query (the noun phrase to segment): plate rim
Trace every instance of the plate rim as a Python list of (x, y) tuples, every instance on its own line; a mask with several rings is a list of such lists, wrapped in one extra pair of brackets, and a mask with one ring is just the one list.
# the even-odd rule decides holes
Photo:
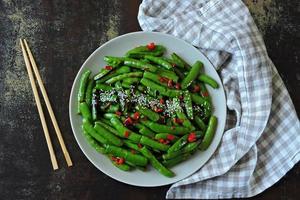
[[(73, 81), (69, 97), (69, 117), (72, 131), (76, 141), (81, 150), (84, 154), (87, 159), (99, 170), (104, 174), (117, 181), (129, 185), (141, 187), (159, 187), (173, 184), (186, 178), (193, 175), (195, 172), (199, 170), (208, 162), (219, 147), (224, 133), (226, 123), (227, 113), (227, 108), (226, 104), (227, 100), (225, 91), (222, 80), (214, 66), (205, 54), (204, 54), (198, 49), (191, 44), (182, 39), (169, 34), (159, 32), (143, 31), (134, 31), (136, 32), (125, 33), (127, 34), (120, 35), (112, 39), (107, 41), (103, 44), (95, 49), (86, 59), (81, 66), (76, 75)], [(72, 120), (72, 114), (71, 109), (75, 109), (72, 106), (72, 98), (75, 88), (75, 86), (79, 79), (79, 77), (83, 69), (86, 64), (99, 50), (99, 49), (103, 48), (108, 45), (112, 42), (116, 40), (121, 39), (130, 35), (134, 35), (137, 34), (153, 34), (160, 35), (168, 37), (170, 37), (173, 39), (178, 40), (184, 43), (190, 47), (193, 48), (201, 53), (207, 60), (212, 66), (218, 77), (221, 81), (219, 82), (221, 83), (219, 89), (223, 90), (222, 91), (222, 96), (224, 97), (225, 103), (225, 114), (224, 118), (225, 122), (221, 128), (222, 134), (215, 149), (213, 150), (211, 154), (203, 164), (198, 169), (186, 176), (179, 180), (175, 180), (170, 182), (161, 184), (143, 185), (137, 184), (121, 179), (103, 171), (93, 160), (83, 148), (79, 141), (79, 138), (76, 136), (73, 123)]]

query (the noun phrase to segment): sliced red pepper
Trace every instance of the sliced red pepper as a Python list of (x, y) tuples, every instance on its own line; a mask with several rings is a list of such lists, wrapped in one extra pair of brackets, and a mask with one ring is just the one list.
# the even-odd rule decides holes
[(162, 138), (161, 139), (160, 137), (159, 142), (163, 144), (165, 143), (165, 140)]
[(159, 113), (163, 112), (163, 109), (156, 107), (154, 109), (155, 112)]
[(142, 144), (138, 143), (138, 147), (141, 148), (143, 147)]
[(173, 119), (174, 123), (181, 124), (183, 123), (183, 120), (178, 118), (175, 118)]
[(196, 134), (197, 133), (193, 132), (189, 134), (188, 138), (188, 142), (195, 142), (197, 138)]
[(156, 46), (154, 42), (152, 42), (148, 44), (147, 45), (148, 50), (152, 51), (153, 50), (154, 50)]
[(170, 80), (168, 78), (159, 76), (159, 81), (162, 83), (166, 83)]
[(168, 140), (173, 141), (175, 138), (175, 136), (170, 134), (168, 134), (167, 137)]
[(176, 83), (175, 86), (176, 89), (180, 89), (181, 87), (180, 83)]
[(105, 66), (105, 69), (108, 70), (112, 70), (114, 68), (111, 66)]
[(122, 114), (120, 111), (116, 111), (115, 114), (119, 116), (123, 115)]
[(180, 97), (179, 95), (179, 99), (182, 100), (185, 98), (181, 95)]
[(125, 160), (125, 159), (121, 157), (121, 158), (118, 157), (115, 162), (117, 162), (115, 163), (119, 165), (124, 164)]
[(138, 120), (140, 117), (140, 113), (139, 112), (135, 112), (133, 116), (134, 121), (135, 120)]
[(168, 87), (173, 87), (173, 82), (170, 78), (167, 83)]
[(128, 117), (124, 120), (123, 124), (126, 126), (132, 125), (133, 123), (132, 119), (129, 117)]
[(200, 86), (198, 85), (194, 85), (193, 92), (195, 93), (200, 91)]
[(130, 132), (126, 130), (124, 133), (124, 137), (128, 138), (130, 134)]

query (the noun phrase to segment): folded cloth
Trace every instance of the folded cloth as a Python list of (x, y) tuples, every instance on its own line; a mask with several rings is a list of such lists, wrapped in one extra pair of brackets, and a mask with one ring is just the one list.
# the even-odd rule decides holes
[(165, 198), (236, 198), (253, 196), (265, 190), (276, 182), (300, 160), (300, 123), (289, 95), (274, 65), (268, 56), (263, 40), (247, 8), (241, 0), (144, 0), (140, 6), (138, 17), (141, 28), (146, 31), (154, 31), (167, 33), (180, 38), (199, 48), (200, 51), (206, 55), (216, 68), (222, 80), (226, 94), (228, 115), (226, 123), (226, 129), (223, 135), (222, 140), (217, 150), (210, 160), (198, 171), (189, 177), (172, 185)]

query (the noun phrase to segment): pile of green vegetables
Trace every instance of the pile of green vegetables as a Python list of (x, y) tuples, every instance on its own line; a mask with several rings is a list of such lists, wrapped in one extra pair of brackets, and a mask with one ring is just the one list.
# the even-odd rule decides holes
[(217, 125), (217, 118), (212, 115), (212, 103), (206, 85), (218, 88), (217, 82), (206, 74), (202, 73), (203, 64), (198, 60), (191, 66), (174, 52), (168, 57), (163, 56), (166, 50), (164, 46), (151, 43), (145, 46), (140, 46), (128, 51), (124, 57), (104, 56), (107, 66), (100, 69), (99, 73), (90, 78), (91, 70), (84, 71), (81, 76), (78, 97), (78, 112), (83, 118), (82, 130), (87, 142), (97, 151), (108, 156), (114, 165), (120, 169), (126, 171), (134, 169), (146, 170), (148, 162), (158, 171), (168, 177), (176, 176), (169, 168), (187, 159), (197, 152), (206, 150), (212, 142)]

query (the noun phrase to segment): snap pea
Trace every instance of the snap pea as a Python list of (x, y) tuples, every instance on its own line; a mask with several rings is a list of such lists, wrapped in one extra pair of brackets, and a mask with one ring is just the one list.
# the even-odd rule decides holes
[(181, 87), (182, 89), (186, 89), (197, 77), (200, 71), (203, 66), (203, 65), (200, 61), (196, 61), (187, 75), (182, 81), (181, 83)]
[(108, 113), (114, 113), (118, 111), (120, 107), (120, 105), (118, 104), (111, 104), (107, 110)]
[(97, 120), (98, 116), (98, 104), (97, 95), (95, 94), (95, 90), (93, 90), (92, 97), (92, 118), (94, 121)]
[(126, 78), (135, 77), (142, 77), (143, 75), (143, 73), (141, 72), (129, 72), (131, 73), (127, 73), (123, 74), (113, 77), (105, 82), (105, 83), (110, 84), (111, 84), (124, 79)]
[(137, 144), (133, 143), (129, 140), (124, 140), (123, 143), (124, 141), (124, 145), (130, 148), (139, 152), (141, 151), (141, 149)]
[(208, 108), (209, 107), (211, 106), (209, 101), (208, 101), (202, 97), (196, 94), (191, 94), (191, 97), (192, 101), (199, 105), (203, 106)]
[(209, 85), (215, 89), (217, 89), (219, 86), (217, 82), (211, 77), (207, 75), (203, 74), (200, 74), (198, 78), (198, 80), (199, 80)]
[(190, 143), (185, 146), (181, 149), (177, 151), (169, 152), (167, 154), (163, 154), (163, 159), (168, 160), (168, 159), (172, 159), (178, 156), (180, 156), (184, 154), (190, 152), (194, 152), (192, 151), (196, 150), (199, 145), (199, 142), (193, 142), (191, 143)]
[(186, 154), (181, 155), (172, 159), (166, 160), (165, 160), (162, 162), (164, 166), (171, 168), (172, 167), (188, 159), (191, 155), (190, 153), (186, 153)]
[(142, 166), (146, 166), (148, 161), (146, 157), (136, 154), (134, 154), (127, 150), (122, 148), (111, 145), (107, 145), (105, 146), (107, 154), (111, 154), (115, 156), (124, 158), (124, 159), (129, 161), (135, 164), (136, 165)]
[(103, 137), (99, 134), (97, 132), (93, 127), (91, 123), (87, 120), (83, 120), (83, 129), (96, 140), (101, 143), (103, 144), (107, 144), (109, 143), (107, 139)]
[(104, 84), (98, 83), (96, 83), (95, 88), (99, 90), (108, 91), (112, 90), (114, 88), (112, 86)]
[(189, 91), (185, 90), (187, 91), (184, 91), (184, 98), (185, 108), (187, 115), (189, 119), (193, 120), (194, 118), (192, 103), (191, 95), (190, 95)]
[(153, 62), (154, 63), (155, 63), (169, 70), (172, 69), (172, 65), (168, 62), (163, 59), (161, 59), (161, 58), (149, 55), (146, 55), (143, 57)]
[(147, 117), (151, 120), (154, 121), (158, 121), (160, 118), (159, 114), (158, 114), (150, 109), (146, 108), (147, 107), (137, 106), (136, 109), (142, 114)]
[(138, 83), (140, 80), (140, 78), (125, 78), (122, 83), (125, 83), (130, 85)]
[(139, 133), (143, 135), (147, 136), (151, 138), (154, 138), (155, 134), (154, 132), (153, 132), (145, 126), (139, 123), (136, 123), (133, 125), (139, 129)]
[(209, 120), (209, 121), (204, 137), (202, 142), (199, 147), (199, 149), (203, 151), (207, 149), (210, 145), (212, 141), (215, 134), (215, 133), (217, 126), (217, 120), (216, 116), (211, 116)]
[(104, 116), (103, 117), (106, 119), (110, 119), (109, 120), (114, 117), (116, 118), (120, 118), (119, 117), (117, 114), (111, 113), (106, 113), (102, 115)]
[(148, 159), (153, 167), (159, 172), (163, 175), (167, 177), (174, 177), (175, 175), (173, 171), (172, 173), (172, 171), (168, 169), (160, 163), (152, 153), (145, 147), (144, 146), (141, 150), (141, 152), (147, 159), (148, 157)]
[(89, 109), (89, 107), (86, 102), (82, 102), (81, 104), (80, 102), (80, 113), (82, 114), (83, 118), (88, 120), (91, 121), (92, 121), (92, 115)]
[(206, 125), (205, 124), (200, 117), (197, 116), (196, 115), (194, 120), (198, 126), (202, 131), (206, 131)]
[(128, 73), (132, 70), (129, 69), (131, 68), (127, 66), (122, 66), (120, 67), (115, 70), (110, 71), (109, 74), (108, 74), (105, 76), (97, 80), (96, 83), (103, 83), (109, 79), (117, 75), (124, 74), (124, 73)]
[(175, 82), (178, 82), (179, 77), (178, 77), (174, 71), (167, 70), (159, 68), (156, 73), (161, 76), (170, 79)]
[(201, 92), (201, 97), (205, 99), (206, 101), (210, 102), (211, 100), (207, 89), (204, 83), (201, 82), (199, 83), (201, 90), (200, 94)]
[(145, 55), (160, 56), (164, 53), (166, 49), (161, 45), (156, 45), (154, 50), (150, 50), (146, 47), (148, 46), (140, 46), (133, 49), (132, 49), (126, 53), (126, 56), (134, 58), (141, 58)]
[(180, 150), (183, 146), (187, 144), (188, 134), (187, 134), (183, 136), (178, 140), (168, 149), (168, 153), (174, 152)]
[(78, 114), (80, 113), (80, 109), (79, 104), (85, 100), (85, 94), (89, 77), (91, 73), (91, 71), (90, 70), (86, 70), (86, 71), (82, 73), (80, 80), (79, 88), (78, 97), (78, 111), (77, 109)]
[(90, 145), (92, 147), (98, 152), (102, 154), (106, 154), (105, 149), (105, 148), (100, 145), (88, 134), (86, 130), (82, 127), (83, 131), (83, 134), (86, 140)]
[(157, 71), (157, 67), (155, 67), (155, 66), (145, 62), (130, 58), (126, 58), (124, 63), (125, 65), (133, 67), (139, 69), (144, 70), (148, 70), (152, 72), (153, 72)]
[(130, 171), (131, 169), (131, 167), (127, 164), (123, 164), (125, 163), (121, 164), (117, 164), (115, 161), (111, 160), (114, 166), (122, 170), (123, 171)]
[(122, 146), (123, 143), (122, 140), (117, 137), (112, 133), (108, 130), (103, 127), (98, 123), (96, 125), (95, 123), (94, 129), (102, 136), (104, 136), (102, 137), (106, 139), (112, 144), (118, 146)]
[[(155, 135), (155, 139), (157, 140), (162, 139), (168, 140), (174, 143), (175, 142), (180, 138), (178, 136), (167, 133), (159, 133)], [(171, 140), (169, 139), (172, 138)]]
[[(180, 109), (177, 108), (176, 110), (176, 114), (178, 118), (182, 121), (182, 125), (190, 130), (193, 130), (191, 131), (195, 130), (195, 128), (186, 116), (180, 107), (179, 107)], [(180, 104), (179, 99), (175, 98), (173, 98), (173, 102), (177, 102), (178, 106)]]
[(119, 134), (117, 130), (112, 127), (111, 126), (111, 125), (104, 122), (106, 120), (102, 119), (101, 120), (95, 121), (95, 125), (98, 124), (112, 133), (118, 136)]
[(86, 103), (90, 106), (92, 102), (92, 98), (93, 88), (95, 83), (93, 79), (89, 80), (89, 81), (86, 89), (85, 98)]
[(177, 66), (181, 68), (184, 68), (189, 69), (190, 67), (190, 65), (179, 56), (175, 53), (172, 53), (171, 56), (174, 61), (175, 61)]
[(105, 61), (109, 64), (115, 66), (117, 66), (123, 63), (124, 62), (124, 58), (122, 57), (105, 56), (104, 58), (104, 62)]
[(155, 149), (163, 151), (167, 151), (168, 150), (170, 146), (165, 144), (160, 143), (145, 136), (142, 136), (140, 142), (140, 143)]
[(132, 141), (136, 143), (140, 143), (139, 142), (141, 138), (141, 135), (140, 135), (136, 133), (135, 133), (124, 126), (123, 125), (119, 119), (115, 117), (112, 117), (110, 120), (112, 124), (118, 132), (119, 135), (118, 136), (123, 138), (127, 138)]
[(152, 81), (148, 79), (144, 78), (142, 78), (140, 82), (142, 84), (147, 87), (151, 88), (151, 89), (159, 91), (161, 95), (167, 96), (170, 97), (176, 97), (181, 96), (182, 92), (182, 91), (179, 90), (169, 89), (163, 86), (159, 85)]
[(97, 80), (105, 76), (110, 73), (110, 72), (114, 70), (113, 68), (110, 70), (108, 70), (104, 68), (102, 68), (99, 73), (98, 73), (94, 76), (94, 80)]
[(168, 126), (153, 122), (149, 121), (145, 120), (147, 121), (141, 121), (141, 123), (148, 127), (155, 132), (160, 133), (169, 133), (177, 135), (181, 135), (189, 133), (191, 130), (187, 129), (189, 128), (179, 126), (173, 127)]

